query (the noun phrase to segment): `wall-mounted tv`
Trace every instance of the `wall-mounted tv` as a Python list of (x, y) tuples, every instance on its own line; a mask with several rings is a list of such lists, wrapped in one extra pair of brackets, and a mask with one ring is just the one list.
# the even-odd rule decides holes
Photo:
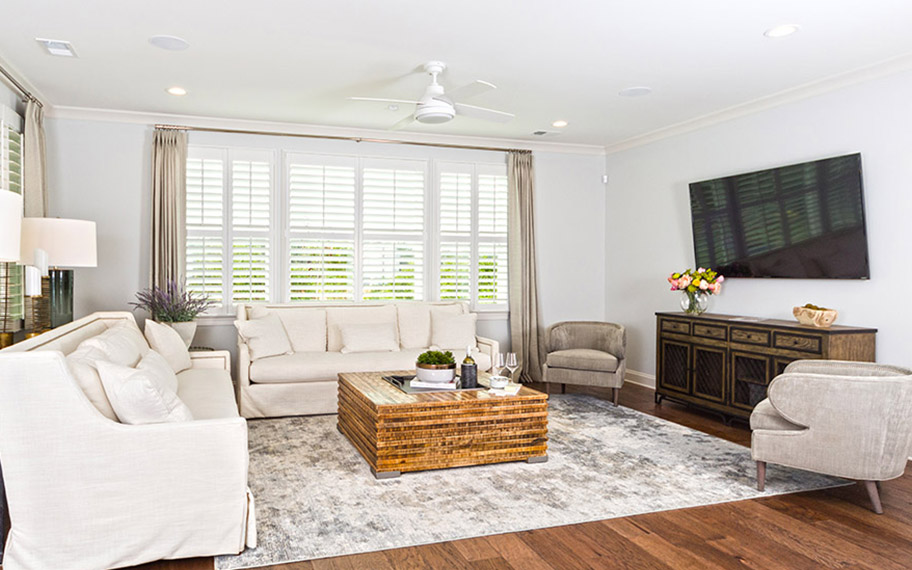
[(689, 184), (696, 266), (710, 267), (727, 277), (854, 279), (869, 279), (869, 272), (860, 153), (842, 156)]

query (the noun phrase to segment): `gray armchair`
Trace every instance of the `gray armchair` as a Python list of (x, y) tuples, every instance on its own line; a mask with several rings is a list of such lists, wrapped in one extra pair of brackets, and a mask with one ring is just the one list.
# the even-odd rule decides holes
[(840, 361), (806, 360), (793, 362), (769, 386), (768, 397), (756, 406), (750, 418), (752, 433), (752, 457), (757, 463), (758, 489), (763, 491), (767, 462), (864, 482), (875, 513), (883, 513), (878, 488), (879, 482), (902, 476), (912, 449), (912, 370), (872, 363)]
[(543, 369), (543, 380), (547, 383), (552, 383), (593, 386), (612, 388), (613, 403), (617, 406), (619, 389), (623, 386), (626, 364), (625, 356), (626, 348), (626, 329), (621, 325), (606, 322), (572, 321), (553, 324), (548, 328), (545, 339), (547, 355)]

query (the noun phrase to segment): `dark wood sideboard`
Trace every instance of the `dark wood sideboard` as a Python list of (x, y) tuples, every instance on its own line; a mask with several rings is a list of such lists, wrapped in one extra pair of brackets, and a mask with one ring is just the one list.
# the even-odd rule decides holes
[(797, 322), (715, 314), (691, 315), (681, 312), (657, 312), (656, 403), (665, 398), (697, 406), (720, 413), (728, 420), (732, 418), (748, 418), (755, 405), (766, 397), (768, 384), (792, 361), (803, 359), (821, 359), (874, 361), (876, 329), (844, 326), (821, 328), (801, 325)]

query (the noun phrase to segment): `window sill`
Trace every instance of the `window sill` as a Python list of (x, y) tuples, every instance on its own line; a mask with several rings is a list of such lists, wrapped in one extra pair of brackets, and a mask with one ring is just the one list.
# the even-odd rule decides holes
[[(215, 314), (203, 315), (197, 318), (198, 326), (206, 327), (209, 326), (231, 326), (237, 318), (236, 314), (232, 313)], [(507, 321), (509, 318), (509, 311), (503, 310), (475, 311), (478, 316), (478, 321)]]

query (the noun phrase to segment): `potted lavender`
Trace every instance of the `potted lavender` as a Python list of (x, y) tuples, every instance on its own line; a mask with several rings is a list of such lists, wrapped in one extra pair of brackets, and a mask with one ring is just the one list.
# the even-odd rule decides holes
[(147, 310), (155, 321), (170, 326), (176, 330), (189, 348), (197, 327), (196, 317), (212, 305), (207, 295), (191, 293), (171, 279), (164, 289), (155, 286), (136, 293), (137, 302), (129, 303), (137, 309)]

